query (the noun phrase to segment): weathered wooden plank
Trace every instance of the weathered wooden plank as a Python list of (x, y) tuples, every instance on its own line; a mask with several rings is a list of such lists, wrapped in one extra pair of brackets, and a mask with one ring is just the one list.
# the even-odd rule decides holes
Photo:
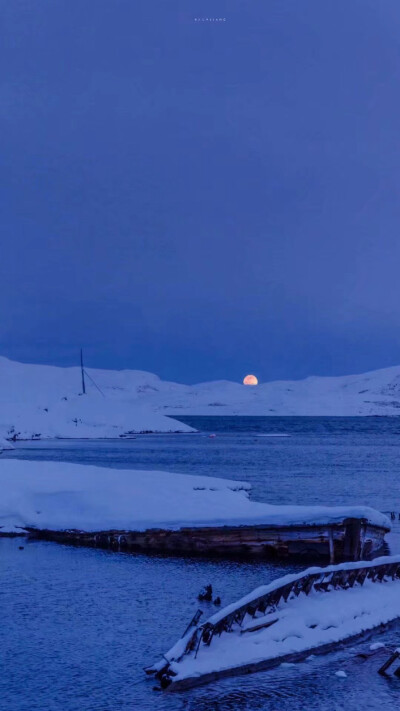
[(263, 623), (250, 627), (244, 629), (240, 631), (240, 635), (250, 632), (258, 631), (258, 630), (267, 628), (271, 626), (277, 622), (279, 618), (277, 617), (273, 619)]
[(396, 649), (390, 656), (386, 662), (382, 665), (378, 671), (379, 674), (384, 675), (393, 663), (400, 657), (400, 654)]
[(133, 552), (161, 552), (173, 555), (199, 555), (242, 558), (281, 559), (329, 559), (332, 555), (332, 542), (334, 546), (334, 553), (336, 561), (358, 559), (362, 534), (364, 550), (366, 534), (371, 542), (369, 554), (372, 555), (382, 551), (386, 529), (364, 523), (362, 527), (358, 519), (351, 519), (342, 523), (320, 526), (233, 526), (182, 528), (176, 531), (157, 529), (149, 529), (145, 531), (99, 531), (91, 533), (75, 530), (60, 531), (29, 529), (30, 536), (67, 544), (106, 548)]

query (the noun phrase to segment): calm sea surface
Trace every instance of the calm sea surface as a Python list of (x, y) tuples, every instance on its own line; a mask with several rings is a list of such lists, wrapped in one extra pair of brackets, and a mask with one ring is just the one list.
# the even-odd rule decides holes
[[(228, 680), (180, 694), (161, 694), (152, 690), (152, 681), (143, 681), (142, 667), (156, 660), (177, 638), (198, 606), (197, 591), (210, 581), (225, 605), (255, 587), (300, 567), (121, 554), (97, 550), (71, 548), (49, 543), (24, 543), (24, 550), (20, 551), (21, 540), (0, 539), (0, 711), (69, 711), (156, 710), (167, 711), (327, 710), (394, 709), (400, 704), (400, 680), (378, 677), (381, 656), (362, 660), (357, 654), (368, 649), (371, 641), (363, 641), (353, 647), (288, 668)], [(327, 504), (367, 504), (386, 512), (400, 510), (400, 418), (225, 418), (193, 417), (184, 419), (202, 431), (197, 435), (139, 436), (131, 441), (97, 442), (20, 443), (11, 457), (81, 462), (120, 468), (155, 469), (227, 477), (253, 483), (252, 497), (272, 503)], [(400, 647), (400, 624), (386, 632), (371, 639)], [(390, 539), (392, 550), (400, 552), (398, 523)], [(334, 676), (342, 668), (349, 674), (345, 680)]]

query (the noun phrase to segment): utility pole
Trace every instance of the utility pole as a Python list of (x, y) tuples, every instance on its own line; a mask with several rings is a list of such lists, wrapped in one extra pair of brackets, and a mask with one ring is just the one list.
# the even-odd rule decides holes
[(82, 388), (82, 393), (84, 394), (86, 393), (85, 380), (84, 374), (83, 359), (83, 351), (81, 347), (80, 352), (80, 360), (81, 368)]

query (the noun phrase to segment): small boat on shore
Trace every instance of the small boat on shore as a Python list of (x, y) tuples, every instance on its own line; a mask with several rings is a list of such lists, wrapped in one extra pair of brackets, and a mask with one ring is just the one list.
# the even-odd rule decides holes
[(155, 676), (162, 689), (182, 690), (225, 677), (252, 673), (274, 667), (280, 664), (297, 662), (310, 655), (329, 652), (339, 645), (353, 641), (367, 632), (384, 626), (400, 617), (400, 555), (380, 558), (372, 562), (349, 563), (323, 568), (310, 568), (303, 573), (285, 576), (265, 586), (260, 587), (238, 601), (218, 611), (205, 622), (200, 624), (200, 610), (194, 617), (182, 638), (153, 666), (145, 669), (147, 674)]

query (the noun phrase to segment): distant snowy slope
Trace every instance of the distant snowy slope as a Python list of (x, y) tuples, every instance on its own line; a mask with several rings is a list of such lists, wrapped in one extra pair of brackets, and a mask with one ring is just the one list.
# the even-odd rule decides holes
[(162, 412), (173, 415), (184, 414), (268, 415), (321, 415), (344, 416), (371, 415), (400, 415), (400, 365), (359, 375), (332, 377), (311, 377), (298, 381), (277, 381), (262, 383), (253, 387), (226, 381), (220, 381), (192, 386), (175, 386), (164, 391), (157, 396), (151, 395), (147, 399), (157, 402)]
[(155, 376), (149, 376), (149, 387), (138, 394), (141, 399), (165, 414), (178, 416), (186, 414), (207, 415), (316, 415), (348, 416), (367, 415), (400, 415), (400, 365), (390, 368), (373, 371), (365, 374), (335, 377), (311, 377), (298, 381), (275, 381), (262, 383), (257, 386), (245, 386), (240, 383), (225, 381), (208, 382), (190, 386), (151, 380)]
[(192, 386), (163, 381), (154, 374), (135, 370), (112, 371), (88, 369), (87, 394), (81, 395), (80, 369), (24, 364), (0, 358), (0, 436), (9, 438), (15, 435), (22, 438), (41, 437), (115, 437), (136, 431), (191, 431), (186, 425), (164, 416), (203, 415), (322, 415), (345, 416), (368, 415), (400, 415), (400, 366), (374, 371), (360, 375), (333, 377), (310, 377), (300, 381), (279, 381), (263, 383), (253, 387), (227, 381), (206, 382)]
[(132, 432), (191, 432), (191, 428), (149, 407), (140, 397), (141, 384), (145, 389), (149, 379), (157, 377), (135, 371), (132, 382), (126, 383), (121, 374), (110, 371), (93, 371), (92, 377), (97, 387), (88, 379), (86, 396), (81, 394), (80, 369), (24, 364), (0, 358), (0, 438), (34, 439), (53, 438), (111, 438), (126, 435)]

